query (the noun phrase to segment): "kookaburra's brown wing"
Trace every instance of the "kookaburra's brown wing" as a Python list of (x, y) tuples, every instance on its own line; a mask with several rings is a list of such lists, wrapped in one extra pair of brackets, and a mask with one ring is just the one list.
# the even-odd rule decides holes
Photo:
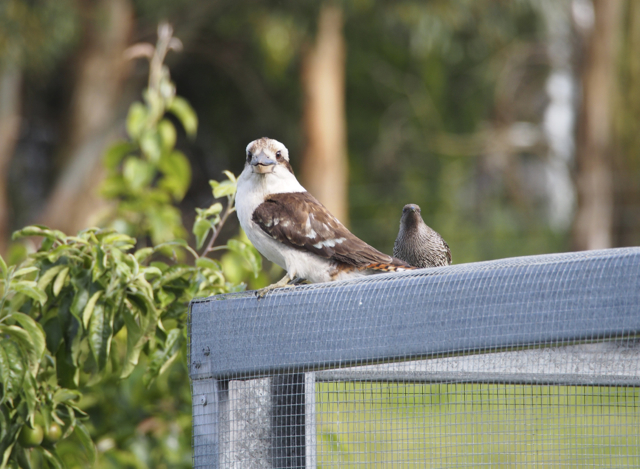
[(307, 192), (276, 193), (268, 196), (265, 201), (256, 208), (251, 219), (268, 235), (279, 242), (294, 248), (312, 253), (335, 262), (349, 265), (361, 270), (366, 269), (389, 271), (403, 270), (411, 268), (407, 263), (380, 252), (355, 236), (330, 213), (320, 202)]

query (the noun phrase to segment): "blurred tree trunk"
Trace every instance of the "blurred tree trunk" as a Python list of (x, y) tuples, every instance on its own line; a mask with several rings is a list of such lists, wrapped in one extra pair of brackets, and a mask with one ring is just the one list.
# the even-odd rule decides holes
[(42, 218), (43, 223), (71, 234), (85, 227), (101, 208), (103, 203), (98, 196), (97, 189), (103, 177), (101, 157), (110, 139), (111, 129), (120, 100), (120, 96), (129, 67), (122, 54), (129, 44), (133, 25), (134, 12), (130, 0), (84, 0), (79, 3), (84, 18), (83, 47), (78, 58), (70, 116), (70, 133), (66, 138), (62, 168)]
[(8, 179), (9, 164), (13, 155), (15, 146), (19, 137), (21, 105), (21, 90), (22, 74), (20, 69), (9, 67), (0, 70), (0, 256), (5, 254), (9, 237), (9, 224)]
[(343, 14), (341, 9), (335, 5), (324, 4), (320, 11), (316, 42), (304, 55), (302, 69), (302, 82), (305, 94), (304, 123), (306, 133), (307, 143), (301, 166), (301, 179), (304, 186), (317, 198), (344, 224), (348, 224), (348, 208), (347, 195), (348, 169), (346, 141), (345, 92), (345, 46), (343, 34)]
[(613, 188), (613, 163), (612, 132), (613, 110), (612, 102), (616, 80), (617, 39), (621, 24), (621, 0), (593, 0), (595, 22), (586, 46), (582, 70), (582, 97), (576, 145), (576, 156), (577, 210), (573, 228), (573, 248), (577, 250), (601, 249), (612, 247), (612, 230), (614, 206)]
[(614, 243), (618, 246), (636, 246), (640, 244), (640, 134), (637, 129), (640, 118), (640, 56), (638, 52), (640, 45), (640, 3), (635, 0), (626, 0), (624, 8), (623, 39), (621, 43), (620, 78), (615, 110), (616, 134), (619, 141), (615, 170), (617, 179), (615, 198)]

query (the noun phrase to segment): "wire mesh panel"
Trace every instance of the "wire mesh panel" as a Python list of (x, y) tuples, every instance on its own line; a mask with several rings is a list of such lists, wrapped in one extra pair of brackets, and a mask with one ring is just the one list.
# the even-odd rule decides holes
[(193, 384), (194, 466), (219, 468), (342, 467), (640, 467), (640, 248), (630, 248), (512, 259), (369, 277), (355, 281), (298, 287), (274, 292), (259, 300), (249, 293), (220, 296), (192, 303), (190, 329), (190, 371)]

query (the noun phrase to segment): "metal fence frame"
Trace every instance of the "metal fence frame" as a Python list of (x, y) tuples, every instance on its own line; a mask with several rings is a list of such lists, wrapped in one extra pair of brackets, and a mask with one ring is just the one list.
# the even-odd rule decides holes
[[(194, 467), (315, 467), (315, 383), (323, 381), (373, 381), (522, 383), (639, 386), (640, 334), (640, 247), (525, 257), (369, 277), (353, 281), (305, 286), (274, 292), (259, 301), (252, 293), (228, 294), (192, 302), (190, 309), (189, 350), (190, 375), (192, 380)], [(245, 445), (232, 451), (254, 456), (249, 466), (225, 458), (231, 444)], [(589, 368), (597, 360), (605, 375), (590, 373)], [(245, 413), (242, 402), (254, 410)], [(247, 385), (249, 379), (260, 385)], [(569, 314), (579, 309), (580, 315)]]

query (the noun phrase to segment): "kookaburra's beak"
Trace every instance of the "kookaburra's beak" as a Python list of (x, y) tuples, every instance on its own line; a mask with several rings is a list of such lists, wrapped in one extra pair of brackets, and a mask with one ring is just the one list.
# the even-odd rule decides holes
[(251, 163), (252, 169), (254, 173), (261, 173), (261, 174), (273, 172), (276, 164), (274, 160), (269, 158), (266, 154), (262, 151), (256, 155), (252, 155)]

